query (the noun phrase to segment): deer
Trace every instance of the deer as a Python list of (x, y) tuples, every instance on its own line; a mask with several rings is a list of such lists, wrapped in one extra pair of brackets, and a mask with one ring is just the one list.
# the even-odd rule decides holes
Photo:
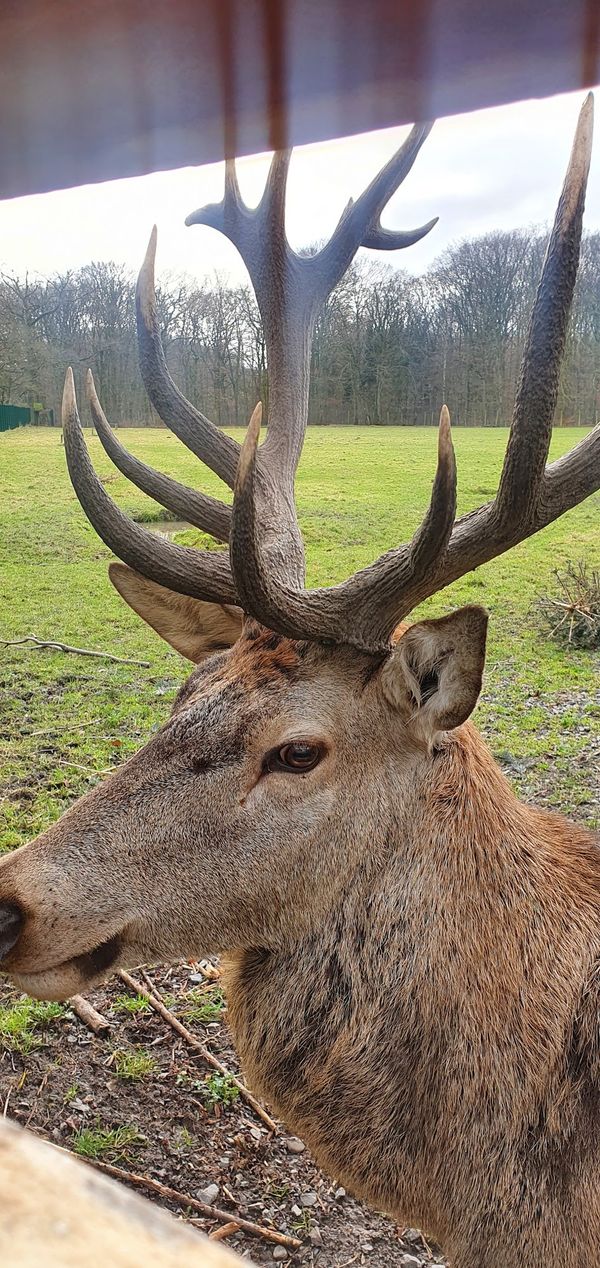
[(293, 485), (307, 425), (311, 340), (317, 314), (360, 246), (388, 250), (410, 246), (434, 226), (405, 231), (383, 228), (380, 214), (414, 164), (432, 124), (419, 124), (361, 195), (347, 205), (330, 240), (312, 256), (293, 252), (284, 231), (289, 151), (274, 154), (260, 203), (252, 210), (242, 201), (234, 160), (227, 160), (223, 200), (193, 213), (186, 222), (218, 229), (236, 245), (251, 277), (264, 326), (269, 368), (268, 429), (261, 444), (261, 405), (257, 405), (241, 446), (183, 397), (170, 375), (160, 338), (154, 285), (155, 231), (136, 286), (140, 366), (150, 401), (171, 431), (234, 492), (232, 506), (177, 482), (129, 453), (108, 424), (89, 373), (86, 392), (97, 434), (112, 460), (138, 487), (226, 547), (204, 551), (155, 536), (117, 507), (94, 471), (81, 428), (72, 373), (67, 371), (63, 403), (64, 442), (70, 478), (85, 513), (113, 554), (109, 579), (132, 609), (194, 666), (167, 720), (143, 748), (80, 799), (39, 837), (0, 861), (0, 953), (3, 970), (18, 988), (38, 998), (65, 999), (106, 979), (118, 967), (216, 954), (222, 957), (229, 1025), (249, 1084), (309, 1146), (321, 1167), (363, 1200), (436, 1238), (455, 1268), (591, 1268), (600, 1248), (600, 850), (593, 834), (556, 814), (519, 802), (470, 719), (483, 681), (487, 613), (471, 605), (434, 619), (406, 620), (421, 602), (538, 531), (600, 488), (600, 426), (562, 457), (547, 464), (561, 361), (577, 270), (592, 133), (592, 96), (583, 105), (531, 316), (502, 473), (496, 499), (456, 519), (457, 475), (448, 409), (441, 407), (437, 464), (428, 510), (414, 536), (337, 585), (308, 589)]

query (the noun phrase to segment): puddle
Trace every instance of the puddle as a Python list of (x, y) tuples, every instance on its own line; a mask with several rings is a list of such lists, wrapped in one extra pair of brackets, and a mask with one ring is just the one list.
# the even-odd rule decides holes
[(187, 531), (191, 526), (188, 522), (180, 520), (157, 520), (141, 525), (145, 528), (162, 536), (171, 537), (176, 533)]

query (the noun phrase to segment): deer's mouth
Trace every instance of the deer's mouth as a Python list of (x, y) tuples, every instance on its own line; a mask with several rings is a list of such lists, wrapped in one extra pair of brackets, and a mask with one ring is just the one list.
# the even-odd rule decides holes
[(50, 967), (35, 971), (10, 973), (14, 983), (22, 990), (33, 997), (48, 1000), (63, 1000), (103, 980), (115, 965), (122, 951), (122, 935), (116, 935), (88, 951)]

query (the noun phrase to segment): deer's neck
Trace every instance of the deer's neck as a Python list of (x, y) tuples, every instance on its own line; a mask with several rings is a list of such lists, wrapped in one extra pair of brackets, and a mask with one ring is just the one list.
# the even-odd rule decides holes
[[(599, 953), (600, 863), (592, 838), (557, 817), (540, 814), (519, 804), (473, 728), (465, 727), (445, 754), (435, 757), (387, 852), (385, 864), (363, 884), (360, 872), (319, 929), (287, 951), (245, 953), (228, 961), (226, 973), (231, 1026), (250, 1081), (312, 1147), (322, 1164), (366, 1198), (446, 1236), (437, 1221), (431, 1166), (443, 1153), (459, 1169), (465, 1152), (488, 1145), (538, 1110), (576, 1025), (582, 1025), (581, 999)], [(439, 1194), (439, 1211), (448, 1209), (447, 1195)]]

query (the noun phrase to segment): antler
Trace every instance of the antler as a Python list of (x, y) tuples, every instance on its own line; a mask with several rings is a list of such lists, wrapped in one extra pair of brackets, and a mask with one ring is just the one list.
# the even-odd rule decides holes
[(290, 636), (346, 641), (371, 650), (386, 645), (396, 624), (418, 604), (474, 568), (499, 555), (551, 522), (600, 487), (600, 424), (566, 456), (546, 468), (562, 356), (578, 266), (585, 193), (591, 153), (594, 99), (590, 93), (583, 105), (530, 322), (507, 450), (497, 499), (462, 518), (452, 527), (455, 509), (455, 474), (447, 411), (442, 410), (437, 473), (429, 512), (412, 544), (392, 550), (342, 584), (326, 589), (301, 592), (269, 573), (261, 548), (258, 527), (260, 523), (254, 485), (258, 433), (256, 421), (249, 429), (242, 451), (235, 490), (230, 546), (234, 576), (243, 605), (261, 621)]
[[(311, 345), (315, 317), (329, 290), (337, 283), (361, 243), (385, 249), (410, 245), (429, 231), (437, 221), (407, 233), (384, 231), (378, 221), (384, 206), (410, 170), (432, 125), (415, 125), (405, 143), (355, 203), (349, 203), (329, 243), (316, 257), (300, 257), (289, 246), (285, 232), (285, 198), (290, 151), (274, 154), (261, 202), (256, 209), (249, 209), (241, 198), (234, 161), (227, 161), (223, 201), (189, 216), (187, 223), (202, 223), (217, 228), (236, 244), (249, 270), (263, 321), (269, 373), (269, 432), (258, 457), (253, 489), (260, 512), (261, 552), (271, 574), (300, 587), (304, 580), (304, 550), (294, 505), (294, 476), (307, 425)], [(240, 454), (239, 444), (223, 433), (183, 397), (170, 376), (160, 339), (154, 284), (156, 233), (154, 228), (138, 280), (136, 302), (140, 364), (145, 387), (160, 418), (203, 461), (232, 488)], [(102, 412), (92, 384), (87, 391), (100, 439), (116, 465), (146, 492), (222, 541), (228, 538), (231, 512), (228, 507), (206, 496), (193, 493), (129, 455), (112, 432)], [(108, 516), (107, 496), (100, 484), (96, 506), (90, 469), (81, 462), (81, 441), (72, 420), (65, 428), (65, 443), (72, 449), (78, 436), (78, 456), (71, 461), (73, 483), (88, 515), (103, 538), (125, 560), (132, 543), (126, 541), (127, 521), (117, 508)], [(148, 576), (159, 581), (155, 551), (149, 551), (147, 540), (143, 551)], [(164, 584), (185, 591), (179, 566)], [(167, 577), (167, 556), (163, 550), (160, 574)], [(138, 558), (142, 559), (139, 526), (135, 528)], [(86, 469), (85, 490), (75, 479)]]
[(255, 209), (248, 208), (241, 197), (234, 160), (227, 161), (223, 199), (188, 215), (186, 225), (203, 224), (219, 230), (235, 244), (248, 270), (257, 299), (264, 330), (269, 378), (268, 434), (259, 457), (255, 493), (272, 513), (260, 522), (267, 554), (277, 546), (283, 553), (275, 563), (275, 572), (302, 585), (304, 578), (304, 552), (294, 508), (294, 478), (307, 426), (312, 337), (315, 319), (325, 299), (342, 276), (360, 245), (389, 250), (408, 246), (425, 236), (437, 222), (437, 217), (414, 231), (393, 233), (380, 228), (379, 219), (383, 208), (408, 174), (433, 124), (429, 123), (413, 126), (408, 138), (355, 203), (349, 202), (330, 241), (314, 256), (299, 256), (288, 244), (285, 229), (285, 196), (291, 151), (274, 154), (262, 198)]
[[(394, 548), (341, 584), (327, 589), (303, 590), (304, 554), (294, 507), (293, 481), (307, 420), (310, 351), (315, 315), (360, 244), (382, 248), (409, 245), (435, 224), (404, 234), (382, 230), (379, 220), (384, 204), (410, 169), (431, 125), (419, 126), (356, 202), (348, 205), (330, 242), (316, 256), (301, 258), (292, 251), (285, 236), (284, 209), (289, 153), (275, 154), (260, 205), (252, 211), (241, 200), (234, 163), (227, 163), (224, 200), (189, 217), (187, 222), (213, 225), (233, 240), (249, 268), (264, 324), (270, 375), (269, 434), (258, 449), (262, 409), (255, 410), (241, 451), (181, 397), (169, 376), (159, 340), (152, 277), (155, 239), (151, 242), (138, 287), (140, 350), (145, 376), (154, 403), (173, 431), (230, 484), (237, 465), (230, 533), (231, 570), (224, 555), (191, 551), (157, 539), (129, 521), (108, 497), (91, 468), (77, 416), (71, 377), (65, 389), (65, 442), (71, 477), (81, 501), (102, 538), (130, 565), (159, 583), (200, 598), (239, 603), (262, 623), (290, 636), (349, 643), (371, 652), (386, 647), (396, 623), (423, 600), (540, 529), (600, 487), (600, 425), (564, 457), (546, 468), (561, 361), (577, 271), (585, 191), (591, 153), (593, 100), (590, 94), (584, 103), (531, 318), (498, 498), (455, 522), (456, 474), (448, 411), (441, 409), (437, 467), (429, 511), (411, 543)], [(139, 485), (179, 510), (185, 489), (156, 472), (134, 459), (112, 437), (106, 449)], [(194, 505), (197, 519), (223, 528), (230, 509), (202, 496)], [(111, 433), (92, 392), (92, 406), (104, 444)]]

